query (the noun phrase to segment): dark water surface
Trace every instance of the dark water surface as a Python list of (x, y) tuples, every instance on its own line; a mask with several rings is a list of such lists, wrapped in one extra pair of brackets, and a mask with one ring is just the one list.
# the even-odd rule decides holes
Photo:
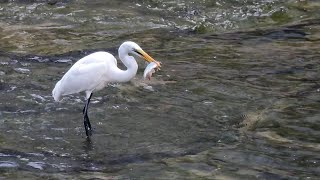
[[(320, 4), (316, 1), (261, 1), (255, 0), (243, 2), (219, 0), (215, 1), (102, 1), (89, 1), (1, 1), (0, 9), (0, 179), (141, 179), (317, 179), (320, 173), (320, 78), (319, 74), (320, 44), (320, 25), (319, 12)], [(163, 67), (150, 82), (142, 79), (144, 64), (140, 61), (140, 69), (135, 79), (126, 84), (113, 84), (93, 96), (89, 111), (94, 131), (91, 140), (86, 140), (82, 120), (83, 94), (68, 95), (61, 103), (54, 102), (50, 94), (55, 84), (75, 61), (87, 54), (99, 50), (105, 50), (117, 55), (117, 48), (125, 40), (135, 41), (147, 52), (163, 63)]]

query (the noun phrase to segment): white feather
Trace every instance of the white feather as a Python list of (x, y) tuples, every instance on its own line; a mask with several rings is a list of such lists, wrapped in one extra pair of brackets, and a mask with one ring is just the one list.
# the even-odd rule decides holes
[[(138, 65), (134, 57), (130, 56), (129, 53), (135, 53), (139, 56), (143, 56), (141, 54), (135, 52), (138, 50), (148, 56), (136, 43), (128, 41), (123, 43), (119, 48), (119, 55), (120, 59), (127, 68), (127, 70), (122, 70), (117, 67), (117, 61), (114, 56), (107, 52), (96, 52), (86, 56), (76, 62), (65, 74), (56, 84), (52, 92), (52, 97), (53, 95), (55, 101), (60, 101), (62, 98), (62, 96), (81, 92), (86, 92), (86, 98), (89, 98), (92, 92), (100, 90), (105, 87), (108, 83), (113, 82), (126, 82), (131, 80), (137, 73)], [(147, 61), (156, 61), (152, 59), (152, 58)], [(142, 57), (147, 60), (148, 58)]]

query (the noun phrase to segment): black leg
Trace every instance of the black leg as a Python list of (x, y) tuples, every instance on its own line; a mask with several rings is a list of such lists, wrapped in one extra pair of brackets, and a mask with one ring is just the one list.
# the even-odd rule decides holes
[(89, 98), (87, 100), (83, 109), (84, 121), (84, 127), (86, 131), (86, 135), (89, 136), (91, 136), (92, 130), (88, 115), (87, 113), (91, 97), (92, 97), (92, 93), (91, 93)]

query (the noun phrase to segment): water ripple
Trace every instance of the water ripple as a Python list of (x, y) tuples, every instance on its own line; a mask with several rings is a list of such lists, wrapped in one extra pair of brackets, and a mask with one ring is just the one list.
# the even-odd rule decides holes
[(0, 168), (15, 168), (20, 166), (15, 162), (7, 161), (6, 161), (0, 161)]
[(32, 167), (36, 169), (43, 170), (46, 165), (44, 162), (28, 162), (27, 165)]

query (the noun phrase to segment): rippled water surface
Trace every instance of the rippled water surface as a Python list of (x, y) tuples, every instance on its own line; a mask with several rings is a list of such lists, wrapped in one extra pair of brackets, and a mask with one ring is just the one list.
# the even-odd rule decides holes
[[(320, 110), (320, 86), (319, 82), (320, 36), (319, 1), (303, 1), (260, 0), (242, 1), (233, 0), (201, 1), (167, 1), (163, 0), (125, 1), (10, 1), (0, 1), (0, 178), (17, 179), (175, 179), (317, 179), (320, 172)], [(91, 140), (86, 139), (82, 119), (82, 110), (84, 103), (84, 94), (76, 94), (65, 97), (61, 103), (54, 102), (51, 93), (53, 86), (78, 59), (94, 51), (103, 50), (116, 54), (118, 46), (125, 40), (135, 41), (147, 52), (163, 63), (162, 70), (156, 73), (151, 81), (144, 81), (142, 75), (145, 64), (139, 60), (140, 69), (136, 77), (130, 82), (122, 84), (113, 84), (93, 95), (89, 110), (89, 114), (94, 131)]]

